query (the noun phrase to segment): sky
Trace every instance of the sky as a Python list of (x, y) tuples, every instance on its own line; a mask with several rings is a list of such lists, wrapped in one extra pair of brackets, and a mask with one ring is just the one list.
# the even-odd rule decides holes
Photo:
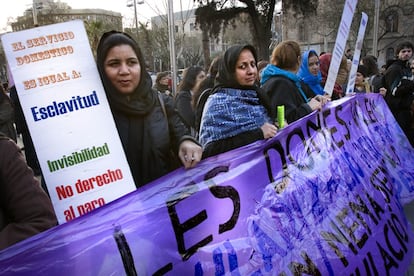
[[(62, 2), (66, 3), (74, 9), (98, 8), (101, 9), (119, 12), (123, 15), (123, 20), (124, 26), (133, 26), (134, 22), (134, 11), (133, 7), (127, 7), (127, 0), (59, 0)], [(22, 16), (25, 10), (31, 7), (33, 2), (32, 0), (13, 0), (12, 5), (2, 5), (0, 12), (0, 34), (11, 30), (11, 28), (7, 26), (8, 18), (16, 19), (18, 16)], [(137, 17), (140, 22), (145, 22), (150, 21), (150, 17), (168, 13), (167, 12), (167, 8), (168, 0), (144, 0), (142, 4), (137, 4)], [(188, 10), (196, 7), (192, 0), (173, 0), (173, 11), (177, 12), (181, 10)], [(143, 0), (136, 0), (139, 2)]]

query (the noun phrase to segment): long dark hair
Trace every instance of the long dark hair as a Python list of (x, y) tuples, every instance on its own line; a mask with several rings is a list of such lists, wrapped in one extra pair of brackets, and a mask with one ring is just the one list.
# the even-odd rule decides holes
[(200, 72), (204, 71), (203, 67), (197, 66), (191, 66), (187, 68), (186, 68), (183, 73), (183, 78), (180, 82), (177, 88), (177, 91), (187, 91), (192, 90), (196, 83), (197, 76), (198, 76)]

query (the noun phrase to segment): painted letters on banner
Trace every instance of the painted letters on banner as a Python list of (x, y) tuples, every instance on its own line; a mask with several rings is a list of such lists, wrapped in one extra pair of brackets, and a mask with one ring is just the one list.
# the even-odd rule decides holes
[(118, 200), (81, 217), (11, 247), (0, 254), (0, 266), (4, 274), (57, 275), (264, 275), (403, 275), (413, 258), (414, 236), (401, 207), (414, 199), (414, 151), (393, 117), (381, 95), (371, 93), (356, 95), (332, 102), (321, 112), (313, 113), (286, 127), (270, 140), (258, 142), (205, 160), (191, 170), (179, 169)]
[(136, 189), (126, 159), (96, 66), (82, 21), (77, 20), (69, 22), (51, 25), (5, 34), (1, 38), (29, 130), (32, 137), (41, 168), (59, 223), (66, 222), (89, 212)]

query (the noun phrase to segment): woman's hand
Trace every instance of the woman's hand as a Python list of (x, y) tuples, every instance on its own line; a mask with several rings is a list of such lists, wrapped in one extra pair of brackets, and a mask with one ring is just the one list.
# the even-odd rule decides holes
[(311, 99), (308, 103), (308, 104), (314, 112), (315, 109), (316, 110), (321, 110), (324, 105), (331, 100), (329, 96), (325, 95), (317, 95)]
[(310, 107), (312, 111), (317, 110), (321, 110), (322, 106), (321, 102), (316, 99), (316, 97), (312, 98), (308, 103), (308, 104)]
[(326, 95), (316, 95), (314, 98), (321, 103), (322, 107), (323, 106), (330, 101), (331, 101), (331, 97), (330, 99), (329, 95), (325, 94)]
[(382, 86), (379, 90), (379, 94), (380, 94), (385, 97), (386, 93), (387, 93), (387, 89), (383, 87)]
[(202, 154), (202, 147), (194, 142), (190, 140), (185, 140), (180, 144), (179, 148), (179, 152), (178, 154), (180, 159), (182, 163), (186, 169), (193, 167), (201, 160)]
[(264, 139), (266, 139), (271, 138), (275, 136), (277, 132), (277, 127), (274, 125), (266, 122), (261, 128), (261, 131), (262, 129)]

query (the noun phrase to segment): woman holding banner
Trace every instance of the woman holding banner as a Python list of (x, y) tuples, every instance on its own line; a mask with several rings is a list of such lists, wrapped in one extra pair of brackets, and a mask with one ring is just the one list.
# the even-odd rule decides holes
[(301, 53), (299, 44), (294, 41), (283, 41), (272, 51), (271, 62), (263, 71), (261, 82), (262, 87), (270, 97), (272, 106), (284, 106), (285, 110), (285, 118), (288, 123), (295, 121), (309, 114), (315, 110), (320, 110), (324, 104), (328, 101), (328, 98), (321, 95), (315, 95), (301, 80), (297, 75), (298, 70), (301, 62)]
[(114, 31), (106, 32), (101, 38), (97, 50), (97, 65), (122, 143), (136, 186), (139, 187), (166, 174), (178, 166), (172, 163), (173, 157), (180, 160), (186, 169), (193, 167), (201, 160), (202, 149), (195, 139), (190, 136), (188, 131), (173, 107), (173, 99), (152, 89), (152, 80), (147, 71), (141, 50), (136, 42), (126, 33)]
[(203, 157), (213, 156), (251, 143), (258, 140), (271, 138), (276, 135), (277, 129), (271, 120), (275, 117), (265, 93), (257, 86), (257, 69), (256, 65), (257, 57), (256, 50), (251, 45), (236, 45), (229, 48), (225, 53), (222, 59), (219, 60), (218, 73), (212, 93), (208, 98), (204, 108), (203, 114), (201, 119), (199, 140), (203, 147)]

